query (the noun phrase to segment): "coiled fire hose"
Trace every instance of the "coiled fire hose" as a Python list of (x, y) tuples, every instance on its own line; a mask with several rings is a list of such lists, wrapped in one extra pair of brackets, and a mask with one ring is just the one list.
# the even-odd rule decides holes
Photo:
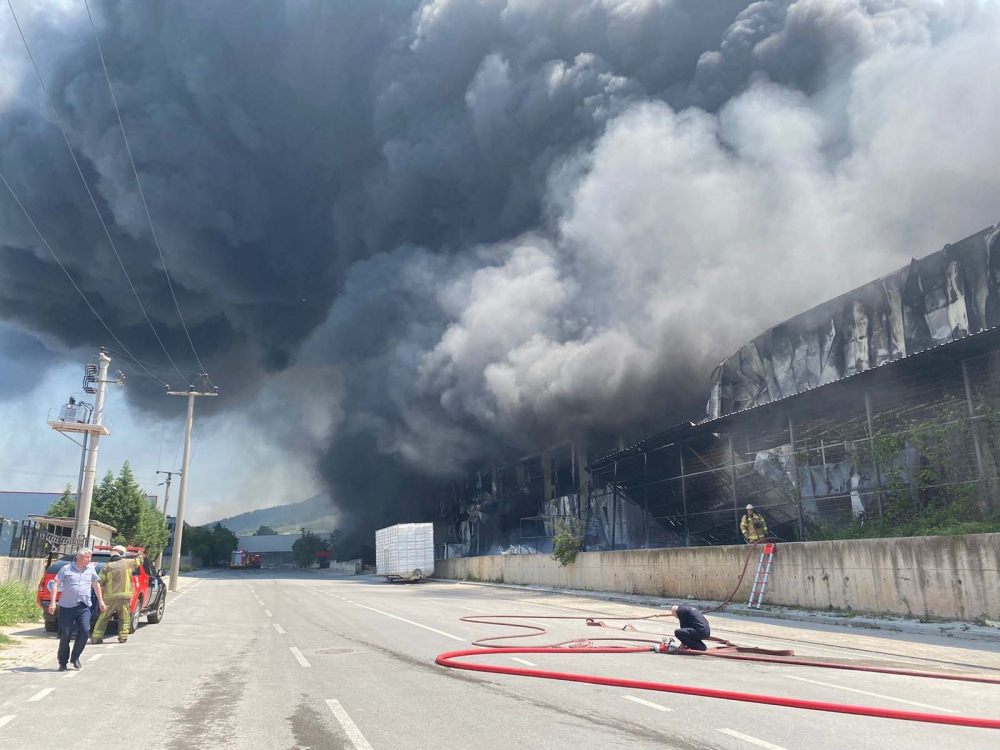
[[(436, 664), (447, 668), (671, 693), (852, 715), (988, 729), (1000, 729), (1000, 720), (886, 709), (664, 683), (477, 663), (463, 659), (496, 654), (607, 654), (666, 653), (666, 645), (661, 634), (650, 631), (638, 631), (629, 623), (620, 629), (661, 637), (654, 639), (625, 636), (571, 640), (544, 646), (516, 647), (497, 645), (497, 641), (535, 637), (547, 633), (545, 627), (508, 620), (584, 620), (587, 625), (611, 628), (605, 621), (583, 616), (549, 615), (485, 615), (462, 617), (463, 622), (519, 628), (528, 632), (479, 639), (472, 644), (478, 648), (439, 654)], [(947, 674), (781, 658), (794, 655), (792, 651), (742, 647), (712, 636), (709, 640), (723, 643), (723, 647), (701, 651), (682, 651), (683, 655), (691, 655), (793, 665), (1000, 685), (1000, 679), (971, 675)], [(707, 612), (718, 612), (734, 598), (744, 577), (754, 548), (760, 543), (773, 540), (763, 539), (751, 545), (736, 587), (723, 603)], [(635, 622), (673, 616), (666, 612), (642, 617), (608, 617), (604, 620)], [(643, 646), (596, 646), (597, 641), (619, 641), (655, 644)]]

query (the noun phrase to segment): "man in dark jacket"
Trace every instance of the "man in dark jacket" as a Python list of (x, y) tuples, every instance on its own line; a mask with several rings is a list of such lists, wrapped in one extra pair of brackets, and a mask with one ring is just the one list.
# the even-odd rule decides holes
[(704, 641), (710, 634), (710, 627), (703, 613), (696, 608), (685, 605), (671, 607), (671, 612), (678, 620), (681, 627), (675, 630), (675, 637), (686, 647), (693, 650), (704, 651), (708, 649)]

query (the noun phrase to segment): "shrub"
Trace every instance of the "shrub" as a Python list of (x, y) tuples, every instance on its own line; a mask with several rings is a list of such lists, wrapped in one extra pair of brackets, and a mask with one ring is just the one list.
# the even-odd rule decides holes
[(559, 562), (561, 566), (566, 566), (574, 562), (582, 547), (582, 523), (576, 519), (569, 519), (559, 522), (553, 541), (553, 559)]
[(23, 622), (34, 622), (41, 619), (41, 610), (37, 605), (34, 591), (18, 581), (0, 584), (0, 626), (11, 625)]

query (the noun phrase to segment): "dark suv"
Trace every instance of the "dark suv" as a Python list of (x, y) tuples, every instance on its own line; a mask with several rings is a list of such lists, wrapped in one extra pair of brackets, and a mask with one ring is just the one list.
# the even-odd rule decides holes
[[(155, 624), (161, 621), (164, 615), (166, 598), (166, 585), (144, 552), (144, 548), (131, 547), (127, 549), (126, 557), (140, 557), (142, 564), (133, 574), (133, 596), (130, 606), (131, 617), (130, 632), (136, 632), (141, 616), (146, 614), (148, 623)], [(75, 554), (66, 554), (48, 566), (38, 587), (37, 601), (43, 612), (45, 629), (50, 632), (58, 631), (58, 617), (47, 612), (57, 572), (75, 559)], [(91, 561), (99, 572), (111, 558), (111, 547), (99, 546), (94, 549)], [(91, 628), (95, 624), (99, 610), (96, 596), (92, 594), (91, 607), (92, 611)]]

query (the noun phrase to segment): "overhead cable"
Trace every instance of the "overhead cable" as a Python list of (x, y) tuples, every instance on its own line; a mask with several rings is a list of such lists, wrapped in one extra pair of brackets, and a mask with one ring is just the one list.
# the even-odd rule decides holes
[[(134, 360), (134, 357), (125, 345), (112, 330), (97, 311), (83, 292), (44, 236), (40, 231), (21, 201), (8, 182), (2, 172), (0, 172), (0, 179), (4, 184), (28, 221), (59, 267), (91, 311), (108, 333), (127, 355)], [(146, 373), (160, 384), (166, 386), (165, 382), (158, 378), (144, 366), (139, 365)]]
[(106, 223), (69, 140), (64, 123), (51, 97), (45, 84), (12, 5), (11, 0), (7, 0), (7, 3), (29, 58), (50, 108), (53, 113), (66, 145), (77, 171), (99, 220), (110, 245), (137, 302), (156, 339), (168, 360), (181, 377), (184, 377), (167, 350), (142, 302), (134, 285), (127, 271)]
[(93, 34), (113, 104), (115, 109), (128, 156), (133, 172), (154, 243), (157, 249), (171, 295), (181, 323), (194, 356), (202, 373), (206, 372), (195, 347), (181, 310), (158, 239), (124, 127), (121, 115), (105, 61), (88, 0), (84, 0)]

